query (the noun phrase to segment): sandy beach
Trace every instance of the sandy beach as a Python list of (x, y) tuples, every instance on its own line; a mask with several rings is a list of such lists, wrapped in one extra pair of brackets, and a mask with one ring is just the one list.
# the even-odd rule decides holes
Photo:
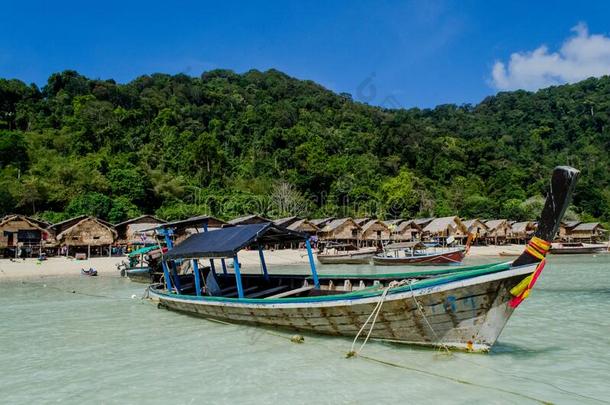
[[(16, 260), (4, 259), (0, 260), (0, 281), (5, 280), (40, 278), (55, 276), (79, 276), (81, 267), (87, 269), (91, 267), (95, 268), (101, 276), (120, 276), (115, 265), (127, 259), (124, 257), (106, 257), (92, 258), (88, 260), (78, 260), (62, 257), (51, 257), (44, 261), (40, 262), (36, 259)], [(308, 263), (307, 252), (303, 249), (293, 250), (278, 250), (265, 252), (265, 258), (268, 265), (304, 265)], [(482, 256), (500, 256), (500, 253), (508, 253), (518, 255), (524, 248), (520, 245), (506, 245), (502, 246), (473, 246), (468, 254), (473, 257)], [(257, 251), (241, 251), (238, 256), (245, 271), (259, 269), (259, 257)]]

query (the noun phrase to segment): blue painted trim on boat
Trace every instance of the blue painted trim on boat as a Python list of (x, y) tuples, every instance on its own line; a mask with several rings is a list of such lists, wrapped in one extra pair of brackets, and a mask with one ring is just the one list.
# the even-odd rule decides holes
[(263, 249), (261, 245), (259, 245), (258, 248), (259, 256), (263, 273), (265, 279), (267, 280), (269, 279), (269, 275), (268, 273), (266, 264), (264, 256)]
[[(171, 294), (155, 291), (158, 295), (169, 299), (176, 298), (186, 300), (249, 304), (270, 305), (284, 303), (310, 303), (334, 301), (356, 300), (374, 297), (382, 295), (383, 289), (378, 287), (370, 287), (365, 289), (354, 292), (343, 294), (308, 297), (290, 297), (274, 299), (252, 298), (233, 298), (204, 296), (198, 297), (189, 295)], [(475, 277), (482, 276), (512, 269), (509, 263), (495, 263), (487, 265), (475, 266), (472, 268), (464, 268), (460, 273), (434, 278), (421, 280), (414, 283), (411, 286), (407, 285), (389, 290), (387, 295), (391, 295), (411, 290), (416, 290), (438, 286), (449, 283)], [(409, 273), (396, 273), (404, 275), (405, 280), (409, 278)]]
[(193, 259), (193, 270), (195, 282), (196, 294), (197, 296), (201, 296), (201, 284), (199, 268), (197, 259)]
[(162, 261), (162, 266), (164, 274), (165, 284), (166, 282), (166, 287), (167, 291), (171, 291), (172, 290), (172, 286), (171, 279), (168, 267), (166, 261)]
[(239, 263), (237, 255), (235, 255), (234, 258), (234, 267), (236, 282), (237, 289), (238, 293), (238, 297), (242, 299), (244, 298), (244, 294), (243, 289)]
[(309, 239), (306, 239), (305, 242), (307, 250), (309, 261), (310, 266), (315, 288), (320, 288), (320, 285), (319, 280), (313, 255), (310, 242)]

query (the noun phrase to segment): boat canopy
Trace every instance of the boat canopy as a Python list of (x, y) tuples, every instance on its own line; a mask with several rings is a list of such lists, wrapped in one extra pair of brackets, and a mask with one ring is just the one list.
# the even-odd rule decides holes
[(133, 257), (141, 255), (146, 254), (153, 250), (159, 249), (158, 245), (153, 245), (155, 246), (150, 246), (141, 248), (133, 251), (130, 253), (129, 253), (128, 257)]
[(173, 260), (178, 259), (211, 258), (233, 257), (242, 249), (253, 244), (261, 245), (292, 240), (307, 240), (308, 236), (306, 234), (288, 229), (271, 223), (257, 223), (259, 224), (240, 225), (192, 235), (185, 240), (166, 254), (166, 259)]

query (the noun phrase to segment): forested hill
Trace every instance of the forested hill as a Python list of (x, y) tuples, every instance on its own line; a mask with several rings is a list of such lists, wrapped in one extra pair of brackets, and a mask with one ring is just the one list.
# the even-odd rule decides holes
[(52, 221), (87, 212), (115, 222), (143, 213), (156, 213), (167, 220), (205, 213), (227, 218), (251, 212), (273, 217), (295, 214), (315, 216), (336, 215), (395, 217), (460, 215), (466, 217), (526, 219), (536, 215), (552, 166), (570, 163), (583, 172), (574, 201), (572, 216), (610, 221), (610, 78), (606, 77), (534, 92), (516, 91), (487, 98), (475, 106), (442, 105), (432, 109), (385, 109), (354, 102), (348, 94), (335, 94), (310, 81), (297, 80), (275, 70), (240, 74), (218, 69), (197, 77), (158, 74), (141, 77), (127, 84), (90, 79), (71, 71), (51, 75), (43, 89), (15, 80), (0, 80), (0, 211), (30, 214)]

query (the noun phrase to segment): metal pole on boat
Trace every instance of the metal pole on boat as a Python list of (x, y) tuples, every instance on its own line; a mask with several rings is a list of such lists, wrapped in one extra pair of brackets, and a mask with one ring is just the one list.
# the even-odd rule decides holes
[(305, 241), (306, 246), (311, 270), (315, 288), (319, 288), (320, 286), (318, 276), (312, 251), (310, 242), (308, 238)]
[(235, 254), (234, 259), (234, 269), (236, 281), (236, 284), (239, 298), (244, 298), (244, 294), (242, 284), (240, 269), (240, 266), (238, 260), (237, 254)]
[(258, 245), (259, 256), (263, 273), (266, 280), (269, 278), (265, 261), (262, 245)]
[(197, 259), (193, 259), (193, 270), (195, 283), (196, 293), (197, 296), (201, 296), (201, 284), (199, 268)]

